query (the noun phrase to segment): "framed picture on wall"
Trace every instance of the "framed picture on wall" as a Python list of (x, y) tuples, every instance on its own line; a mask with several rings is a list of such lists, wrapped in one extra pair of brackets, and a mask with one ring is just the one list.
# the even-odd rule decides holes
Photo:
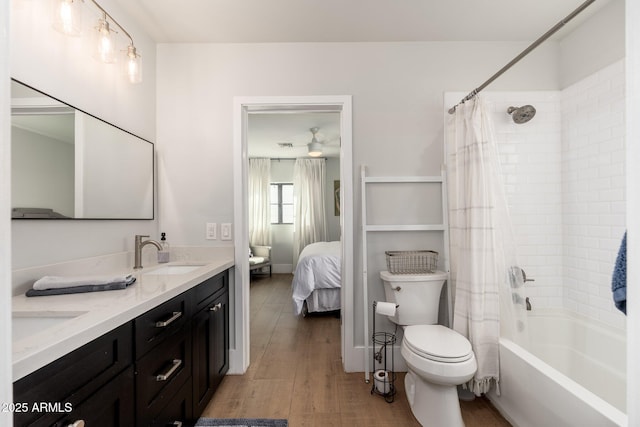
[(334, 215), (336, 216), (340, 216), (340, 180), (334, 180)]

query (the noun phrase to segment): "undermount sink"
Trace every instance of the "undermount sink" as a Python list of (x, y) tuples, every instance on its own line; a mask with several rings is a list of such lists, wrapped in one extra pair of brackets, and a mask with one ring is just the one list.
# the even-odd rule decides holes
[(196, 270), (200, 268), (204, 265), (196, 265), (191, 264), (187, 265), (168, 265), (143, 273), (143, 275), (177, 275), (186, 274)]
[(12, 312), (12, 340), (17, 341), (21, 339), (35, 334), (78, 317), (88, 312)]

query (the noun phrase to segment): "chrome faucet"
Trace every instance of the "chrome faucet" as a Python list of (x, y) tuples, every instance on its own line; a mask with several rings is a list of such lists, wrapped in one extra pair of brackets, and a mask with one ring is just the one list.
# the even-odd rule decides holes
[(162, 246), (158, 241), (150, 239), (142, 241), (144, 237), (150, 237), (147, 235), (135, 235), (135, 240), (134, 263), (134, 269), (139, 269), (143, 268), (141, 261), (141, 257), (142, 249), (145, 245), (149, 244), (153, 244), (158, 250), (162, 250)]

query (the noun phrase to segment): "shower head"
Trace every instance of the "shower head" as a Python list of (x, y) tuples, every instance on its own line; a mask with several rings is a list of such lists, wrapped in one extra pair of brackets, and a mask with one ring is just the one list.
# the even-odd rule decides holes
[(536, 115), (536, 110), (533, 106), (529, 105), (525, 105), (521, 107), (508, 107), (507, 113), (512, 115), (512, 118), (515, 123), (520, 124), (525, 123), (532, 119)]

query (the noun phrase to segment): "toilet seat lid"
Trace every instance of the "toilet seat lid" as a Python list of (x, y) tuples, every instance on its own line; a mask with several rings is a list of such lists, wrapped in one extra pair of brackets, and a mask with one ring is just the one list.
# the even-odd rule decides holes
[(462, 362), (470, 359), (473, 355), (471, 344), (464, 336), (453, 330), (441, 325), (413, 325), (405, 328), (404, 333), (404, 339), (405, 343), (409, 349), (420, 356), (431, 360), (448, 363)]

